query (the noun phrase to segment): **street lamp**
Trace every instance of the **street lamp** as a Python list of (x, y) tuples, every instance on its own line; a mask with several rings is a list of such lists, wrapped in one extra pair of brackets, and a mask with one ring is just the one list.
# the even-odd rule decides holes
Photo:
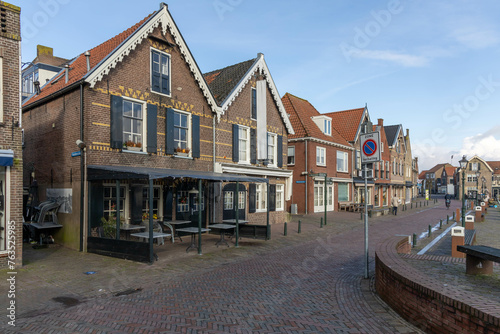
[(465, 173), (468, 161), (467, 160), (465, 154), (462, 159), (459, 162), (462, 175), (462, 222), (462, 227), (465, 227), (465, 185), (464, 187), (465, 181)]
[(476, 204), (474, 205), (478, 206), (480, 204), (479, 201), (478, 195), (479, 193), (479, 178), (481, 174), (478, 169), (475, 174), (476, 178), (476, 193), (475, 200)]

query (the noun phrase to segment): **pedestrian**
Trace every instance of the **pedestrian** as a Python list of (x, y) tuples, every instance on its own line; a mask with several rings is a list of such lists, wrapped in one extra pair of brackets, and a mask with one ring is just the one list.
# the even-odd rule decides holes
[(397, 213), (399, 202), (398, 198), (395, 196), (394, 195), (391, 202), (393, 209), (392, 207), (393, 211), (392, 209), (394, 215), (397, 215)]

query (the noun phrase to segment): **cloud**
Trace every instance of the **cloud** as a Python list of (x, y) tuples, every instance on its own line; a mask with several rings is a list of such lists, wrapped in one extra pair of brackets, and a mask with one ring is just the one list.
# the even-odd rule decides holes
[(351, 50), (351, 55), (358, 58), (370, 59), (381, 60), (391, 62), (408, 67), (421, 67), (425, 66), (429, 63), (429, 59), (427, 57), (411, 55), (392, 51), (382, 50), (374, 50), (358, 49), (356, 50)]
[(500, 139), (497, 139), (492, 133), (496, 131), (497, 137), (499, 133), (500, 125), (488, 131), (486, 134), (480, 134), (473, 136), (464, 138), (461, 151), (461, 155), (465, 155), (470, 158), (476, 155), (487, 161), (500, 161)]
[(453, 33), (453, 37), (460, 43), (470, 48), (475, 49), (480, 49), (489, 47), (498, 44), (499, 40), (498, 36), (498, 32), (491, 30), (481, 30), (477, 27), (463, 27), (465, 28), (458, 29)]

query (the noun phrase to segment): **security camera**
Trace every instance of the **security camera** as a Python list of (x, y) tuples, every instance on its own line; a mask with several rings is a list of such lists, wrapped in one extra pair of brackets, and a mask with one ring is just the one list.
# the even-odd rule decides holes
[(80, 149), (84, 149), (86, 146), (86, 145), (82, 140), (78, 139), (76, 142), (76, 144)]

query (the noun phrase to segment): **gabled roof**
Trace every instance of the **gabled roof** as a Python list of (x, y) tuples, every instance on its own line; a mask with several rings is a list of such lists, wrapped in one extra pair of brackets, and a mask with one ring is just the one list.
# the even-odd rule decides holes
[(446, 174), (449, 178), (449, 176), (453, 176), (457, 167), (451, 166), (447, 166), (443, 169), (446, 171)]
[(369, 117), (367, 107), (362, 108), (352, 109), (347, 110), (332, 112), (324, 114), (332, 118), (332, 125), (347, 141), (352, 143), (356, 142), (358, 136), (360, 131), (361, 124), (366, 114), (369, 120)]
[(422, 171), (418, 176), (418, 179), (424, 179), (426, 178), (426, 174), (430, 171), (427, 170), (426, 171)]
[(224, 114), (253, 76), (257, 73), (264, 76), (276, 105), (279, 112), (289, 134), (293, 134), (294, 130), (289, 120), (278, 91), (273, 80), (262, 53), (258, 53), (257, 58), (249, 60), (217, 70), (205, 73), (204, 77), (209, 86), (212, 93), (221, 109), (221, 114)]
[(432, 168), (427, 171), (429, 173), (434, 173), (438, 171), (440, 169), (446, 167), (451, 166), (450, 164), (446, 163), (441, 163), (443, 164), (438, 164), (436, 165)]
[(65, 75), (65, 70), (61, 71), (42, 87), (41, 93), (26, 100), (23, 107), (29, 107), (35, 103), (50, 98), (55, 94), (63, 91), (81, 83), (87, 83), (92, 87), (106, 75), (147, 37), (161, 24), (164, 36), (168, 28), (179, 49), (209, 104), (212, 108), (212, 111), (220, 115), (220, 111), (203, 77), (199, 68), (169, 12), (166, 4), (162, 3), (159, 10), (151, 14), (130, 28), (90, 50), (90, 71), (87, 72), (85, 52), (76, 57), (69, 65), (69, 70), (68, 81), (66, 84)]
[(387, 139), (389, 146), (394, 146), (396, 143), (398, 136), (399, 132), (402, 131), (402, 125), (391, 125), (387, 126), (384, 126), (384, 129), (386, 133)]
[(282, 99), (284, 105), (287, 112), (290, 116), (290, 121), (294, 129), (295, 133), (294, 135), (289, 135), (287, 139), (308, 138), (308, 137), (335, 143), (344, 146), (347, 148), (351, 149), (352, 147), (340, 133), (332, 126), (332, 132), (331, 136), (324, 134), (315, 123), (312, 118), (316, 116), (325, 115), (319, 113), (307, 100), (297, 97), (287, 92)]
[(476, 155), (474, 156), (470, 159), (468, 161), (469, 164), (473, 159), (476, 159), (480, 161), (493, 173), (494, 170), (492, 168), (485, 160)]
[(500, 161), (487, 161), (487, 163), (493, 171), (494, 174), (500, 174)]

